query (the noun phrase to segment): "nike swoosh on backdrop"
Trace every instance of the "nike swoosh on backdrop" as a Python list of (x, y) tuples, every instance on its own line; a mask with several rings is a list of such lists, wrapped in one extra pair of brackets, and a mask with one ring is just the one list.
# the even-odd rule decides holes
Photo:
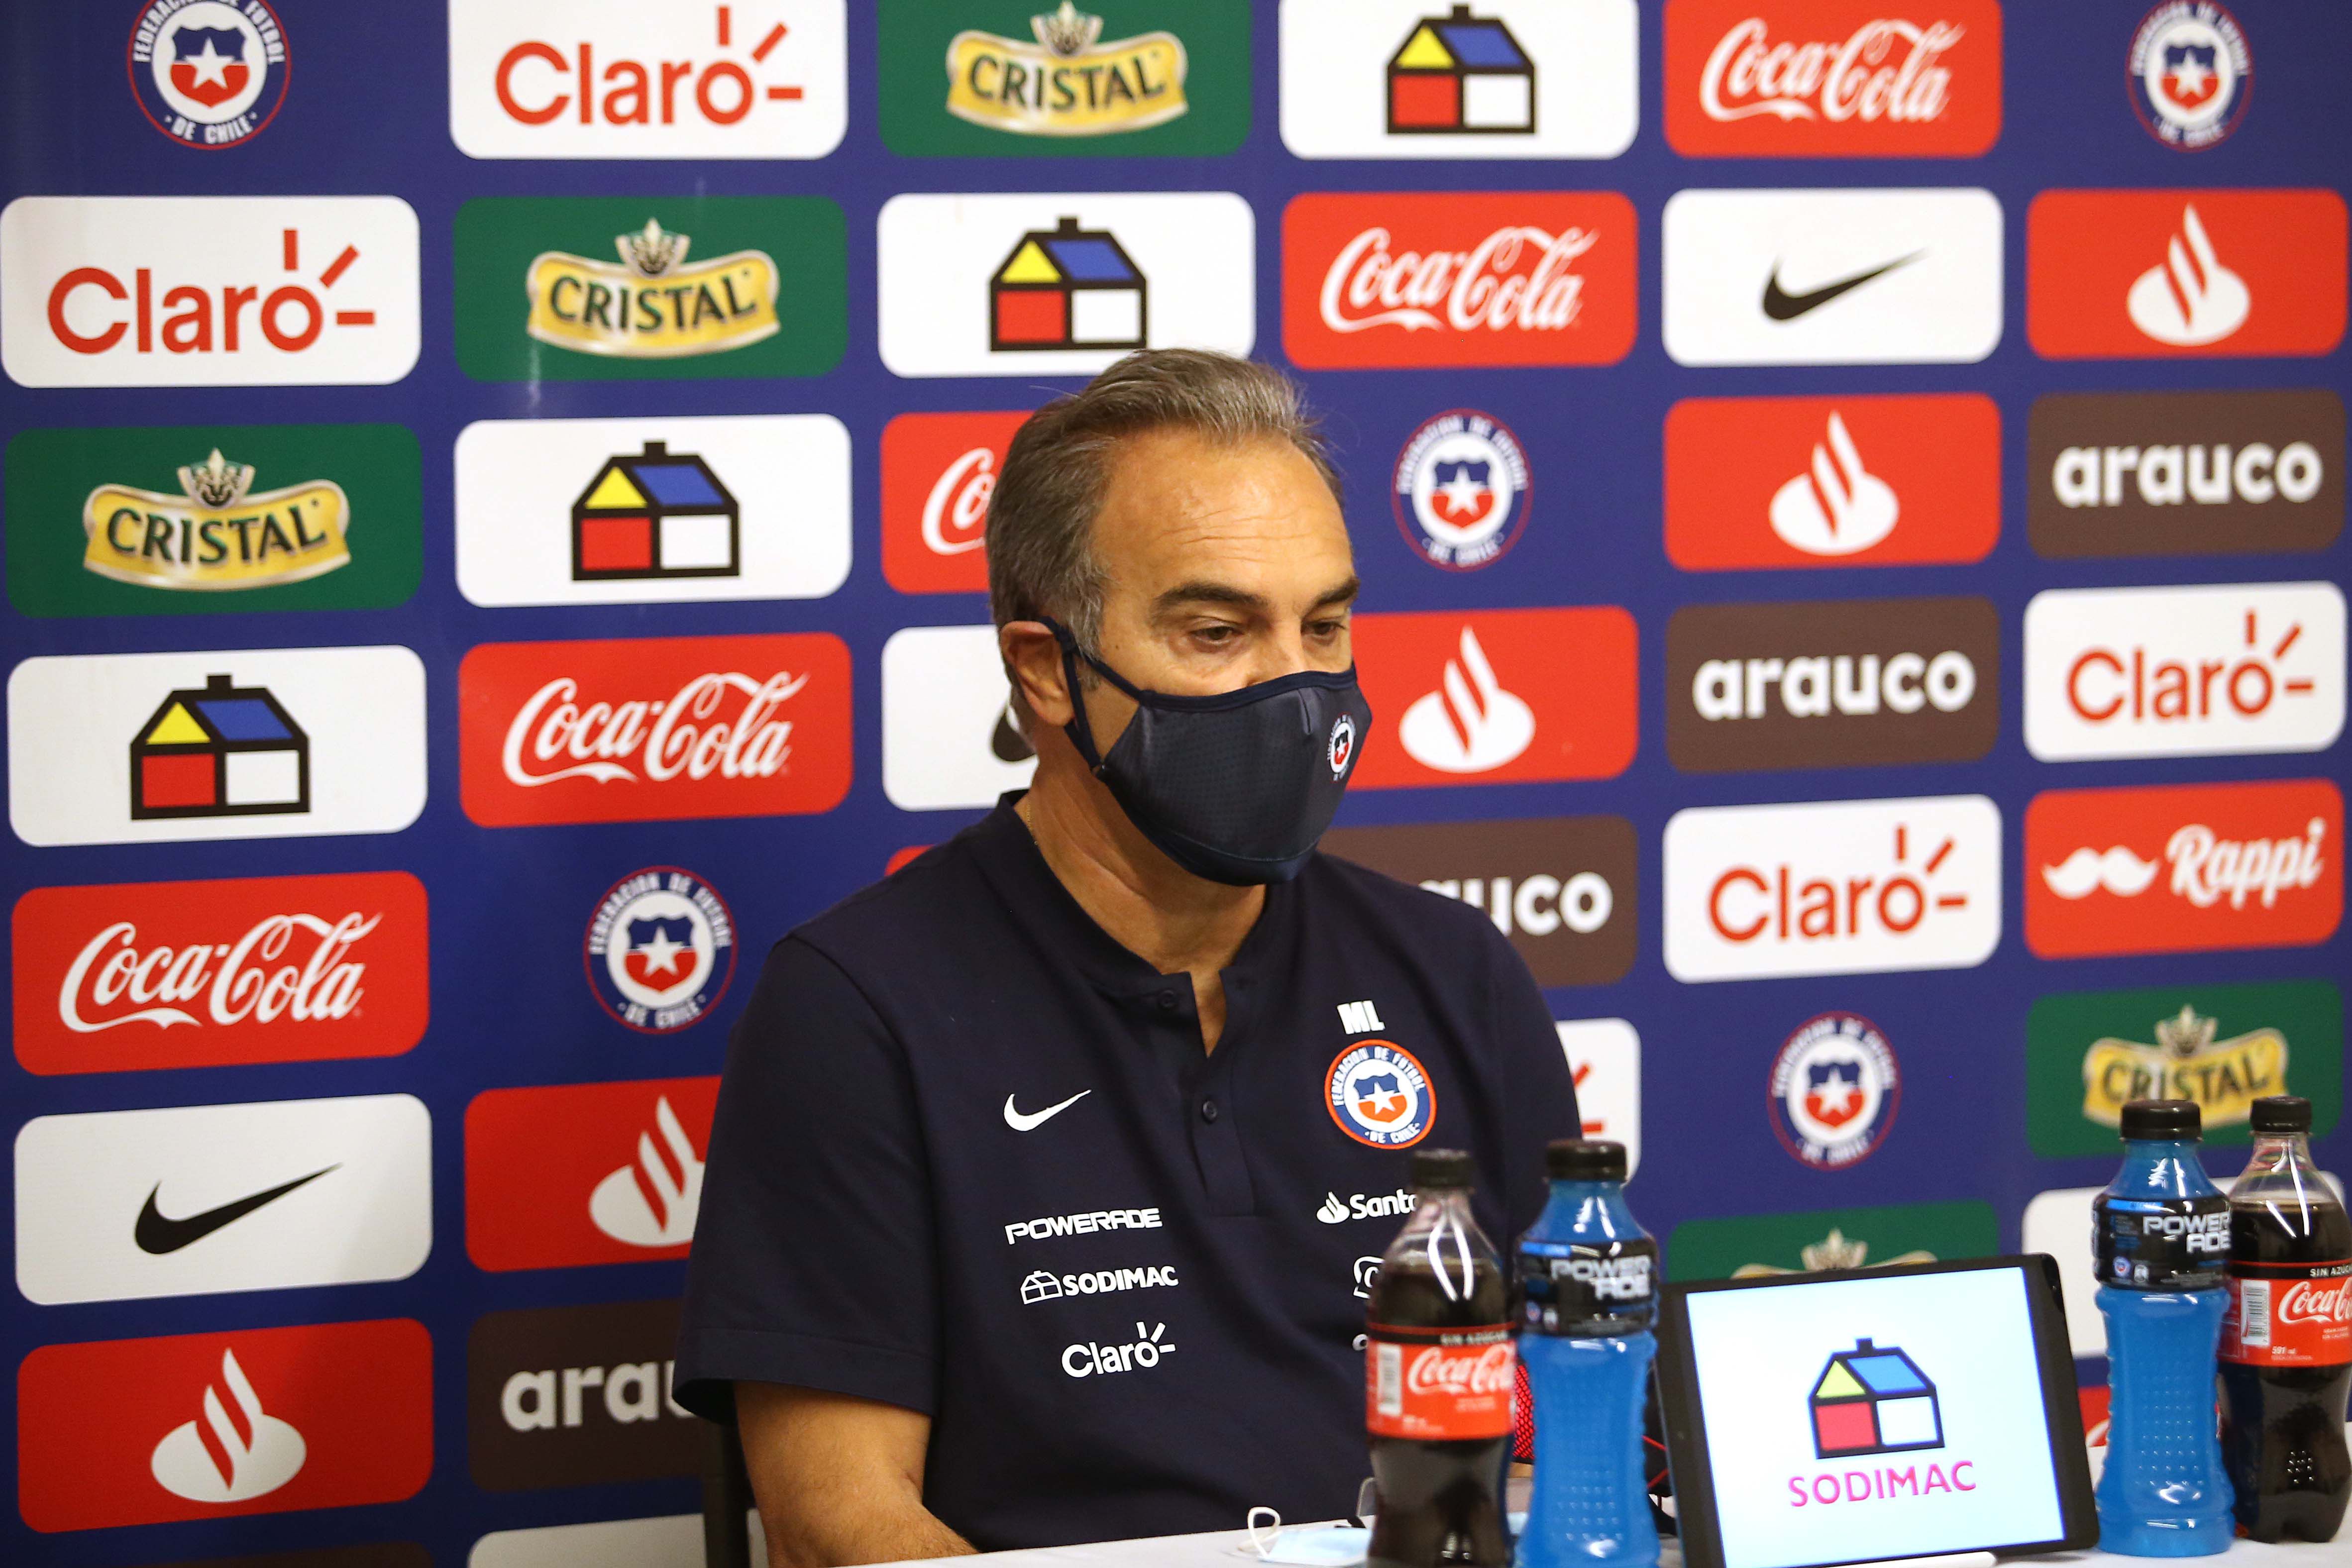
[(1033, 1130), (1089, 1093), (1089, 1090), (1080, 1092), (1059, 1103), (1035, 1113), (1024, 1114), (1015, 1110), (1013, 1095), (1009, 1094), (1003, 1107), (1003, 1117), (1008, 1126), (1020, 1133)]
[(182, 1249), (340, 1167), (333, 1165), (306, 1176), (193, 1216), (174, 1219), (162, 1215), (157, 1207), (160, 1181), (151, 1192), (134, 1226), (134, 1240), (141, 1249), (152, 1255), (165, 1255)]
[(1763, 294), (1762, 308), (1768, 318), (1777, 321), (1790, 321), (1874, 279), (1918, 259), (1925, 252), (1916, 252), (1911, 255), (1802, 294), (1791, 295), (1782, 290), (1779, 279), (1777, 260)]

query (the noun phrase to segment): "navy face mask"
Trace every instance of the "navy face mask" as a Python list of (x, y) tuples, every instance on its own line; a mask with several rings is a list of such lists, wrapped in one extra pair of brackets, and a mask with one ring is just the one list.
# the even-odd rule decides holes
[[(1338, 673), (1305, 671), (1213, 695), (1187, 696), (1140, 690), (1079, 646), (1068, 629), (1046, 620), (1060, 646), (1076, 716), (1065, 728), (1079, 754), (1142, 833), (1179, 865), (1205, 879), (1236, 886), (1284, 882), (1297, 876), (1333, 819), (1371, 718), (1352, 668)], [(1137, 712), (1107, 755), (1097, 751), (1080, 692), (1077, 664), (1082, 660), (1138, 704)]]

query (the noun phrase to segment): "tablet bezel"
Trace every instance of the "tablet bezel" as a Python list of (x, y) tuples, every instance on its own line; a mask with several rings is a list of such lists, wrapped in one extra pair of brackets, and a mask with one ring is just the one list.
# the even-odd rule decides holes
[[(1661, 1291), (1657, 1378), (1675, 1495), (1676, 1521), (1686, 1568), (1724, 1568), (1725, 1557), (1706, 1446), (1705, 1415), (1699, 1394), (1687, 1300), (1696, 1294), (1937, 1274), (2013, 1270), (2023, 1277), (2063, 1529), (2060, 1538), (2032, 1542), (1952, 1543), (1940, 1552), (1988, 1551), (2002, 1555), (2091, 1549), (2097, 1544), (2099, 1531), (2058, 1265), (2045, 1253), (1951, 1261), (1665, 1284)], [(1784, 1568), (1846, 1568), (1875, 1558), (1827, 1555)]]

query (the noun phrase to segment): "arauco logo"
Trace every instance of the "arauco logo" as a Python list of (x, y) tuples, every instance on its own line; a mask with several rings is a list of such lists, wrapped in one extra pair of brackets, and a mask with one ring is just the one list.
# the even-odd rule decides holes
[(467, 1342), (467, 1450), (475, 1484), (496, 1491), (622, 1482), (692, 1473), (699, 1466), (700, 1435), (697, 1421), (671, 1398), (679, 1308), (675, 1300), (494, 1312), (476, 1320)]

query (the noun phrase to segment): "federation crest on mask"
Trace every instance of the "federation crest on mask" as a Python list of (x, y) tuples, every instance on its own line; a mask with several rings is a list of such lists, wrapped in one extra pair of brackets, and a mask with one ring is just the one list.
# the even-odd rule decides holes
[(1433, 1125), (1435, 1108), (1433, 1092), (1422, 1065), (1411, 1053), (1390, 1042), (1371, 1040), (1350, 1047), (1335, 1060), (1327, 1074), (1326, 1103), (1339, 1128), (1357, 1142), (1380, 1148), (1405, 1148), (1421, 1141)]
[(732, 976), (735, 950), (730, 912), (714, 890), (691, 873), (674, 867), (652, 867), (621, 880), (602, 899), (586, 932), (585, 958), (589, 983), (600, 1004), (618, 1021), (643, 1033), (668, 1033), (697, 1023), (718, 1004)]

